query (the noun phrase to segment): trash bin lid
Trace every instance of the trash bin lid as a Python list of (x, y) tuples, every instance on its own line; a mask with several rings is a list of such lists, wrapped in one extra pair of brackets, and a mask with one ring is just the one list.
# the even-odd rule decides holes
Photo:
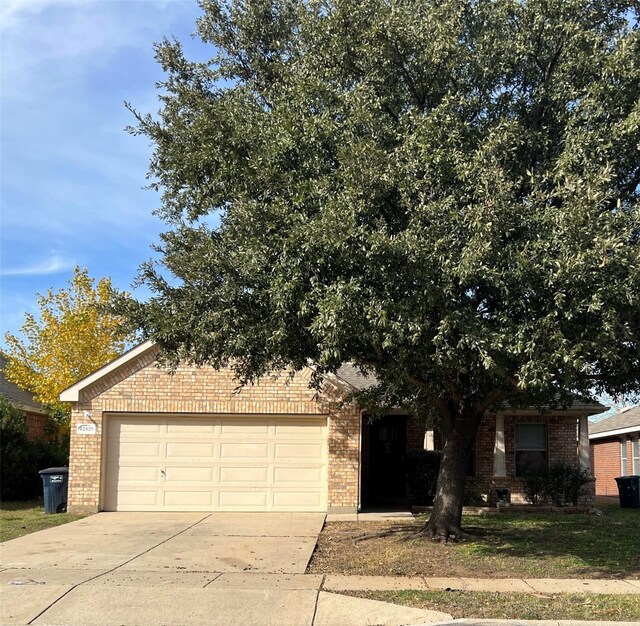
[(49, 468), (39, 471), (40, 476), (41, 475), (58, 474), (68, 474), (70, 468), (66, 467), (52, 467), (54, 468)]

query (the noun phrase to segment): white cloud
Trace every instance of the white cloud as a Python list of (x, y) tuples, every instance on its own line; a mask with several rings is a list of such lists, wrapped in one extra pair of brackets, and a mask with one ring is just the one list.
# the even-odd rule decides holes
[(74, 260), (62, 258), (59, 254), (54, 253), (47, 259), (35, 262), (34, 264), (8, 269), (3, 269), (0, 273), (4, 277), (13, 276), (34, 276), (55, 274), (72, 269), (75, 265)]
[(2, 36), (2, 86), (3, 100), (13, 99), (26, 102), (33, 93), (32, 86), (38, 85), (38, 92), (42, 93), (43, 83), (62, 89), (100, 64), (108, 64), (113, 55), (127, 48), (146, 48), (152, 57), (152, 44), (167, 32), (177, 15), (184, 13), (186, 7), (193, 7), (195, 0), (4, 0), (0, 5), (0, 32)]

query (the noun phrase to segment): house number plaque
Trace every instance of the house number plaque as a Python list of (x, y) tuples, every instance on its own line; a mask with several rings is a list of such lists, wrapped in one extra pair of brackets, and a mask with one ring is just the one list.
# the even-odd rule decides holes
[(76, 429), (76, 433), (80, 435), (96, 435), (97, 430), (96, 424), (78, 424)]

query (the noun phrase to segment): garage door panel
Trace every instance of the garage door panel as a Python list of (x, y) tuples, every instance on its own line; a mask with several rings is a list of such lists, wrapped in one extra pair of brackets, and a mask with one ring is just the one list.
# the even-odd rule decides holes
[(157, 415), (148, 417), (132, 416), (109, 416), (108, 428), (104, 506), (106, 510), (151, 511), (271, 511), (326, 511), (326, 460), (327, 452), (326, 419), (312, 416), (213, 416)]
[(214, 482), (214, 468), (210, 467), (167, 467), (165, 470), (165, 483), (172, 483), (180, 482), (188, 485), (191, 483), (199, 484), (206, 483), (210, 484)]
[(219, 504), (220, 508), (226, 508), (231, 510), (256, 509), (263, 510), (267, 508), (267, 491), (245, 491), (235, 490), (233, 491), (220, 491), (219, 496)]
[(304, 467), (293, 467), (278, 467), (274, 468), (274, 483), (308, 483), (312, 485), (317, 485), (323, 480), (323, 468), (321, 467), (314, 468)]
[(269, 471), (267, 467), (222, 467), (220, 467), (220, 484), (223, 485), (236, 482), (259, 484), (267, 484)]
[(109, 437), (116, 437), (120, 438), (124, 435), (132, 435), (153, 436), (159, 434), (162, 429), (162, 424), (151, 422), (149, 420), (140, 418), (129, 421), (116, 420), (111, 422), (108, 429)]
[(312, 509), (321, 506), (322, 495), (320, 490), (314, 491), (303, 490), (295, 491), (284, 491), (276, 490), (273, 495), (273, 502), (274, 508), (286, 510), (297, 509)]
[(168, 442), (166, 445), (166, 457), (168, 460), (175, 459), (198, 459), (196, 458), (210, 459), (214, 457), (215, 449), (215, 443), (178, 442)]
[(117, 477), (117, 482), (111, 484), (117, 484), (118, 481), (123, 484), (130, 483), (157, 483), (161, 478), (159, 468), (154, 466), (149, 467), (139, 466), (122, 466), (118, 468)]
[(267, 459), (269, 455), (269, 444), (245, 443), (221, 443), (220, 456), (221, 460), (232, 459), (243, 459), (247, 458), (254, 459)]
[(158, 442), (135, 441), (127, 442), (120, 441), (119, 450), (116, 448), (113, 453), (114, 454), (113, 458), (125, 458), (129, 460), (136, 459), (157, 459), (161, 458), (161, 454), (164, 446)]
[(322, 458), (323, 446), (320, 444), (285, 443), (281, 444), (275, 443), (275, 457), (277, 460), (296, 459), (312, 459), (314, 460)]
[(159, 504), (158, 497), (159, 495), (157, 491), (136, 489), (137, 490), (129, 490), (123, 489), (118, 492), (116, 501), (117, 501), (118, 510), (142, 510), (138, 508), (130, 508), (135, 507), (143, 506), (147, 507), (151, 510), (155, 510)]
[(172, 421), (167, 423), (166, 431), (168, 435), (185, 435), (189, 437), (200, 436), (207, 436), (211, 437), (215, 436), (216, 428), (216, 423), (214, 422), (197, 418), (181, 418), (180, 421)]
[(256, 435), (261, 436), (268, 435), (270, 426), (269, 422), (263, 419), (259, 419), (225, 418), (221, 418), (221, 433), (223, 436), (228, 435), (235, 435), (240, 434), (243, 436), (249, 436)]
[(164, 492), (164, 505), (167, 507), (179, 507), (191, 510), (211, 510), (213, 503), (213, 492), (209, 490), (207, 491), (192, 491), (168, 490)]

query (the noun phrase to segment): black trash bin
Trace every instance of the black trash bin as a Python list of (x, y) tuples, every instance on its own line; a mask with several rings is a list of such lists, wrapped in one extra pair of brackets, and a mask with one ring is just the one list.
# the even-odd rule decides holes
[(62, 513), (67, 511), (68, 475), (69, 471), (67, 467), (55, 467), (42, 470), (39, 472), (42, 478), (44, 493), (44, 504), (46, 513)]
[(617, 483), (618, 487), (620, 504), (621, 508), (625, 508), (640, 509), (640, 475), (619, 477), (615, 479)]

